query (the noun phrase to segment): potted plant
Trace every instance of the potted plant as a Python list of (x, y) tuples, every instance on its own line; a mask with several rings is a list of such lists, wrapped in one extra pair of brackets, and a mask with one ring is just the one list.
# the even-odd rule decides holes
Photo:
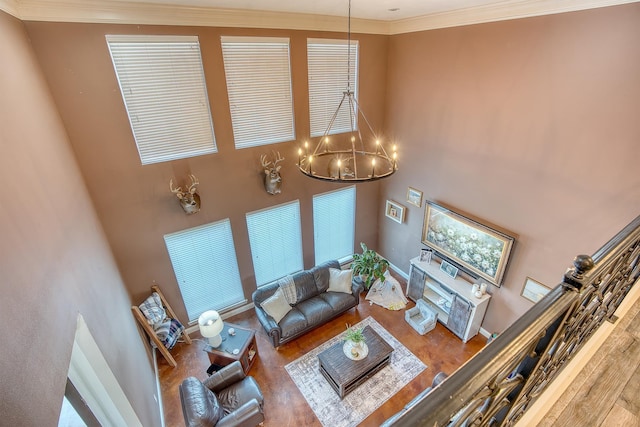
[(347, 332), (346, 332), (344, 337), (345, 341), (351, 341), (355, 343), (361, 343), (365, 341), (365, 338), (363, 332), (364, 328), (354, 328), (350, 327), (347, 323)]
[(367, 356), (368, 352), (368, 348), (365, 342), (365, 337), (363, 333), (364, 328), (359, 328), (351, 327), (347, 323), (347, 330), (344, 336), (345, 342), (343, 346), (343, 351), (346, 356), (353, 360), (360, 360)]
[(376, 279), (384, 280), (384, 274), (387, 270), (389, 265), (388, 261), (377, 254), (374, 250), (368, 249), (366, 245), (361, 242), (362, 254), (353, 253), (353, 261), (351, 265), (354, 274), (360, 275), (364, 283), (365, 290), (369, 290), (370, 287)]

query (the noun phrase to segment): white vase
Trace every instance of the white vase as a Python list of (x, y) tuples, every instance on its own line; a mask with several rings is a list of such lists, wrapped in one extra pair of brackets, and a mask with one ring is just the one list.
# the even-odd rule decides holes
[(346, 340), (343, 346), (343, 352), (349, 359), (354, 360), (360, 360), (365, 358), (368, 354), (368, 347), (365, 342), (356, 343), (350, 340)]

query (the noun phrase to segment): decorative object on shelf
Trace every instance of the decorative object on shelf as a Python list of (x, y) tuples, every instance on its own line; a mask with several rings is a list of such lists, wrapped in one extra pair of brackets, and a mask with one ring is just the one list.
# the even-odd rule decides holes
[(415, 206), (420, 207), (421, 207), (423, 194), (422, 192), (411, 187), (408, 187), (407, 196), (407, 202)]
[[(377, 180), (388, 177), (398, 170), (396, 144), (392, 145), (391, 152), (388, 152), (384, 142), (377, 136), (357, 101), (349, 79), (351, 72), (351, 49), (348, 48), (346, 89), (343, 93), (343, 97), (322, 136), (315, 143), (305, 142), (298, 148), (298, 168), (306, 176), (322, 180), (337, 182), (361, 182)], [(342, 108), (348, 108), (351, 128), (349, 132), (331, 135), (335, 120), (339, 115)], [(347, 46), (351, 46), (351, 1), (349, 0), (348, 29), (348, 41)], [(366, 124), (366, 129), (358, 125), (358, 122)], [(363, 130), (366, 132), (363, 139)], [(358, 120), (359, 115), (363, 120)], [(315, 148), (309, 146), (315, 144)]]
[(527, 276), (521, 294), (521, 296), (535, 303), (542, 299), (551, 289), (547, 287), (541, 283)]
[(215, 348), (219, 347), (223, 340), (220, 334), (223, 330), (224, 324), (218, 312), (214, 310), (209, 310), (201, 314), (198, 319), (198, 325), (202, 336), (208, 339), (209, 345)]
[(422, 243), (431, 248), (443, 257), (448, 258), (454, 262), (465, 272), (476, 278), (481, 277), (490, 283), (497, 286), (501, 285), (515, 240), (514, 236), (494, 229), (437, 204), (427, 200), (422, 235)]
[(183, 192), (182, 187), (173, 188), (173, 179), (170, 180), (170, 189), (177, 197), (183, 210), (184, 210), (186, 214), (192, 214), (197, 213), (200, 209), (200, 195), (196, 192), (199, 183), (195, 175), (191, 174), (189, 175), (191, 183)]
[(365, 337), (363, 333), (364, 328), (353, 328), (347, 324), (347, 330), (344, 336), (345, 342), (343, 346), (343, 353), (349, 358), (353, 360), (360, 360), (365, 358), (368, 354), (368, 347), (365, 341)]
[(267, 155), (263, 154), (260, 159), (265, 174), (264, 183), (265, 189), (269, 194), (273, 195), (281, 193), (281, 184), (282, 180), (279, 172), (281, 168), (281, 166), (277, 164), (285, 159), (281, 156), (279, 152), (276, 153), (272, 151), (272, 158), (267, 162)]
[(405, 207), (391, 200), (387, 200), (386, 203), (385, 215), (389, 218), (399, 223), (403, 223), (405, 215)]
[(458, 270), (459, 269), (448, 262), (444, 260), (442, 260), (440, 266), (440, 270), (442, 271), (449, 276), (453, 278), (457, 277)]
[(483, 282), (481, 282), (480, 285), (480, 290), (483, 295), (487, 293), (487, 284)]
[(388, 268), (389, 262), (380, 256), (376, 251), (366, 248), (368, 247), (361, 241), (362, 254), (354, 253), (351, 268), (354, 274), (360, 275), (363, 281), (365, 290), (368, 291), (375, 279), (384, 280), (384, 275)]
[(422, 262), (430, 263), (432, 258), (432, 251), (428, 249), (423, 249), (425, 248), (421, 249), (420, 254), (419, 261)]

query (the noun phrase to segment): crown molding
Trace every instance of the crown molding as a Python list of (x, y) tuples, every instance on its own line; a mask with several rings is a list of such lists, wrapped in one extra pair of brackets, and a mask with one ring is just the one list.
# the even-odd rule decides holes
[(0, 0), (0, 10), (1, 10), (17, 18), (19, 18), (18, 8), (18, 4), (17, 0)]
[[(19, 18), (25, 21), (38, 21), (156, 25), (202, 26), (308, 30), (347, 32), (347, 18), (334, 16), (231, 9), (220, 9), (131, 2), (120, 2), (96, 0), (63, 0), (59, 1), (35, 0), (13, 0), (18, 2)], [(389, 29), (389, 22), (376, 20), (356, 19), (352, 18), (352, 32), (372, 34), (387, 34)]]
[(617, 5), (638, 2), (639, 0), (539, 0), (529, 1), (505, 2), (439, 13), (413, 18), (394, 21), (390, 23), (389, 35), (445, 28), (516, 19), (584, 10)]
[[(198, 26), (253, 28), (346, 32), (346, 17), (277, 12), (181, 6), (123, 1), (89, 0), (0, 0), (0, 9), (24, 21), (35, 21), (157, 25)], [(546, 15), (638, 2), (639, 0), (509, 0), (488, 5), (462, 9), (393, 21), (371, 20), (352, 18), (352, 33), (392, 35), (421, 31)]]

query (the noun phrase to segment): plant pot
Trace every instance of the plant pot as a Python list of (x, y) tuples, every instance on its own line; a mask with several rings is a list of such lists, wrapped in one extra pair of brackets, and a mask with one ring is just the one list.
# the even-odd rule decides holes
[(368, 354), (368, 347), (365, 342), (360, 342), (356, 343), (350, 340), (346, 340), (343, 346), (343, 352), (349, 359), (354, 360), (361, 360), (365, 358)]

